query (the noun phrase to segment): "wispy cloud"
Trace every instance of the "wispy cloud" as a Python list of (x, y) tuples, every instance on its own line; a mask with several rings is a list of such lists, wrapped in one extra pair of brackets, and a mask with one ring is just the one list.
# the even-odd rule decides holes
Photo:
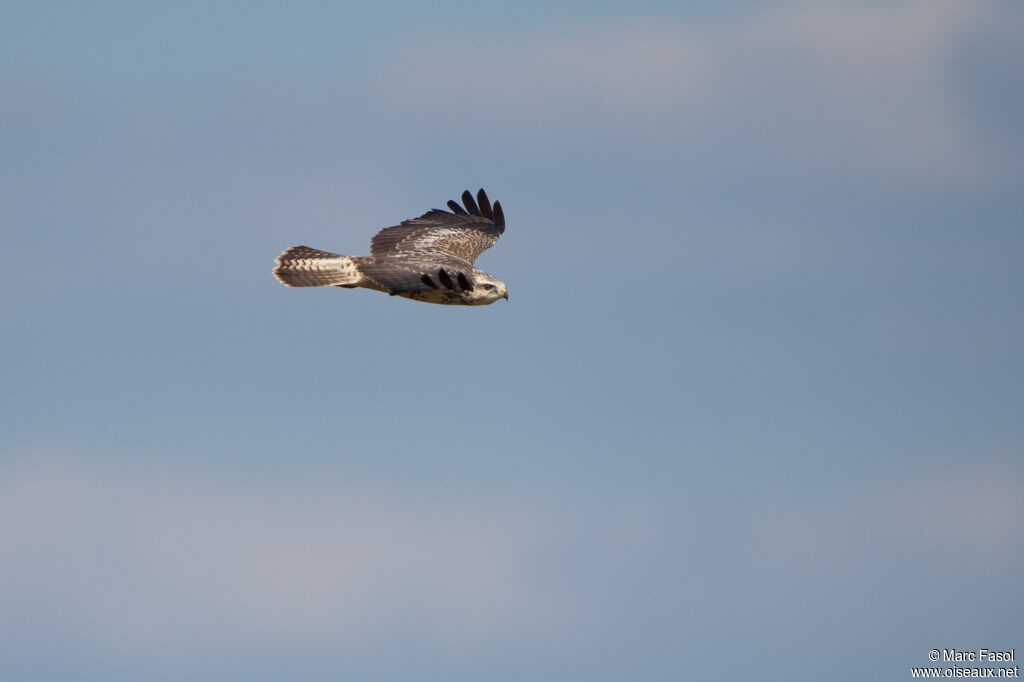
[(0, 569), (5, 577), (0, 589), (0, 602), (22, 604), (21, 615), (31, 625), (66, 627), (78, 638), (142, 651), (168, 640), (196, 648), (213, 638), (227, 645), (251, 644), (268, 636), (283, 641), (354, 646), (388, 632), (412, 630), (441, 637), (468, 640), (523, 636), (535, 627), (549, 595), (541, 596), (532, 582), (537, 552), (548, 539), (536, 519), (499, 505), (425, 497), (369, 487), (337, 488), (307, 484), (297, 488), (219, 483), (213, 479), (179, 476), (101, 474), (66, 465), (31, 466), (7, 472), (0, 487)]
[(563, 26), (519, 35), (498, 46), (473, 39), (415, 44), (392, 54), (379, 87), (399, 111), (406, 111), (406, 102), (416, 102), (419, 120), (428, 127), (455, 119), (470, 128), (488, 126), (507, 135), (536, 136), (539, 144), (553, 144), (550, 135), (589, 140), (591, 144), (654, 138), (678, 150), (677, 142), (714, 147), (739, 168), (751, 163), (795, 164), (799, 167), (855, 169), (877, 177), (963, 181), (998, 171), (1001, 156), (965, 105), (962, 76), (952, 69), (964, 46), (989, 41), (1012, 43), (1013, 35), (998, 28), (1002, 11), (996, 4), (946, 1), (930, 3), (782, 3), (754, 12), (688, 21), (680, 18), (624, 19), (621, 23)]
[[(269, 638), (280, 650), (379, 647), (396, 636), (489, 646), (516, 641), (539, 652), (553, 636), (601, 637), (611, 626), (601, 614), (628, 620), (638, 608), (656, 621), (699, 634), (699, 621), (678, 620), (677, 605), (688, 604), (705, 618), (729, 620), (718, 599), (759, 576), (770, 576), (775, 593), (747, 598), (772, 602), (804, 590), (807, 574), (834, 576), (842, 566), (865, 567), (863, 556), (893, 571), (905, 571), (921, 558), (942, 556), (948, 563), (979, 554), (1012, 563), (1024, 548), (1020, 471), (994, 465), (967, 475), (956, 472), (906, 477), (822, 493), (725, 501), (720, 505), (692, 496), (669, 503), (662, 499), (610, 498), (598, 504), (534, 496), (532, 505), (519, 497), (483, 499), (331, 481), (284, 484), (231, 482), (194, 474), (112, 474), (56, 462), (8, 467), (0, 485), (0, 600), (19, 615), (18, 629), (54, 634), (106, 650), (126, 650), (142, 655), (168, 642), (195, 651), (215, 642), (221, 647), (252, 647)], [(698, 547), (716, 547), (714, 554), (693, 553)], [(634, 584), (638, 576), (646, 576), (651, 585)]]
[(757, 545), (767, 561), (827, 562), (839, 556), (851, 561), (865, 546), (884, 547), (889, 556), (889, 568), (898, 565), (901, 558), (942, 555), (953, 561), (959, 556), (982, 556), (995, 560), (1019, 555), (1024, 549), (1024, 531), (1018, 521), (1024, 517), (1024, 503), (1019, 494), (1024, 487), (1024, 474), (1018, 469), (983, 458), (965, 458), (962, 466), (954, 467), (937, 463), (914, 474), (900, 474), (848, 487), (811, 504), (817, 510), (814, 515), (807, 515), (808, 501), (768, 502), (754, 526)]

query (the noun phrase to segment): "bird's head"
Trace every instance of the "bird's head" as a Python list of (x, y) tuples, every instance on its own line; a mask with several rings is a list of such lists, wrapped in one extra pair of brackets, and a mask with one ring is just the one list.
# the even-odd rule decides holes
[(463, 289), (461, 294), (465, 302), (470, 305), (487, 305), (501, 299), (508, 299), (507, 287), (501, 280), (481, 271), (476, 271), (472, 277), (472, 289)]

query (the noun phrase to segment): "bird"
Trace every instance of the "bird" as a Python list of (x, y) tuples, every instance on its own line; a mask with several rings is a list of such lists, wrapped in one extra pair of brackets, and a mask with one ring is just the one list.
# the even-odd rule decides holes
[(422, 302), (447, 305), (487, 305), (508, 297), (506, 283), (475, 267), (474, 262), (481, 253), (496, 243), (505, 230), (505, 217), (500, 202), (491, 203), (482, 187), (475, 198), (467, 189), (461, 196), (462, 206), (453, 200), (446, 201), (450, 211), (435, 208), (418, 217), (381, 230), (371, 240), (369, 256), (347, 256), (300, 245), (287, 248), (275, 260), (274, 277), (287, 287), (319, 287), (366, 288)]

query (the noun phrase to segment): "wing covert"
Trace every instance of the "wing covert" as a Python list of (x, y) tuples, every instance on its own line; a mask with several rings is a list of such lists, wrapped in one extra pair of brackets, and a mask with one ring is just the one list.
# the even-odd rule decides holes
[(387, 290), (392, 295), (437, 289), (462, 290), (472, 291), (474, 287), (472, 280), (462, 271), (471, 269), (470, 264), (451, 261), (442, 265), (390, 260), (385, 260), (374, 263), (360, 265), (360, 273)]
[(467, 190), (462, 197), (464, 208), (453, 201), (446, 202), (452, 212), (434, 208), (417, 218), (404, 221), (399, 225), (383, 229), (371, 239), (371, 256), (403, 259), (418, 260), (454, 257), (472, 264), (481, 253), (496, 243), (505, 228), (504, 215), (499, 202), (491, 203), (483, 189), (479, 189), (476, 201)]

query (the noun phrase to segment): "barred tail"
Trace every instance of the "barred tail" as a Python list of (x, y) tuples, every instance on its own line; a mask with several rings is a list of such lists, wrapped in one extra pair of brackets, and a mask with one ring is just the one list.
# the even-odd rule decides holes
[(356, 259), (351, 257), (318, 250), (303, 246), (293, 246), (277, 257), (273, 275), (284, 285), (290, 287), (347, 286), (356, 286), (362, 278), (356, 264)]

